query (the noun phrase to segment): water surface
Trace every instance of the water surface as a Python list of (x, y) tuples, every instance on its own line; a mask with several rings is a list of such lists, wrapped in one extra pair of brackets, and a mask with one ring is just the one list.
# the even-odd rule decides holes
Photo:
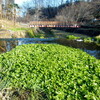
[(42, 39), (38, 38), (14, 38), (16, 39), (12, 38), (12, 39), (7, 38), (5, 39), (0, 39), (0, 50), (1, 52), (5, 52), (9, 51), (14, 48), (18, 45), (26, 44), (41, 43), (47, 44), (50, 43), (55, 43), (63, 45), (68, 46), (75, 48), (78, 48), (82, 50), (95, 57), (98, 59), (100, 59), (100, 46), (99, 46), (95, 43), (91, 42), (93, 43), (86, 43), (82, 41), (78, 40), (80, 41), (74, 40), (61, 39), (53, 38)]

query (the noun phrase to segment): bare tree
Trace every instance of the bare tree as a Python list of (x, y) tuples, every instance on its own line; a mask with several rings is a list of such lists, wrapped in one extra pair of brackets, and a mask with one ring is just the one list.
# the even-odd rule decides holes
[(93, 0), (91, 3), (91, 7), (93, 14), (95, 18), (100, 18), (100, 0)]
[(2, 5), (3, 1), (1, 0), (0, 1), (0, 18), (2, 18), (3, 8), (2, 10)]
[(62, 21), (66, 21), (68, 25), (69, 24), (75, 24), (79, 22), (82, 23), (88, 20), (89, 20), (93, 19), (93, 15), (91, 13), (90, 7), (91, 8), (89, 3), (85, 2), (80, 2), (80, 3), (68, 6), (64, 7), (60, 12), (59, 11), (56, 17), (56, 19)]

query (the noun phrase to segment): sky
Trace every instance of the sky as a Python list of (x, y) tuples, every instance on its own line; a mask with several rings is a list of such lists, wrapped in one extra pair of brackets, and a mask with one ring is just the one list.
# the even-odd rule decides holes
[(29, 0), (15, 0), (15, 4), (16, 3), (20, 5), (25, 2)]
[[(25, 1), (26, 2), (31, 0), (15, 0), (15, 4), (16, 2), (18, 5), (22, 5)], [(61, 2), (61, 0), (54, 0), (57, 2)], [(62, 0), (65, 2), (67, 0)], [(48, 0), (48, 1), (49, 1), (50, 0)]]

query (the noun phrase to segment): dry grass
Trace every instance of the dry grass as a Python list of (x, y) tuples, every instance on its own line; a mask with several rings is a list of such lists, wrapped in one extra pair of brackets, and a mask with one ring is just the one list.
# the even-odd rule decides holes
[[(0, 38), (25, 38), (26, 36), (25, 29), (27, 28), (24, 24), (16, 22), (15, 26), (13, 21), (5, 20), (7, 19), (3, 19), (1, 20), (0, 18)], [(27, 24), (27, 26), (28, 26), (28, 25)]]
[(0, 30), (0, 38), (11, 38), (11, 33), (10, 32), (6, 30), (2, 30), (1, 32)]
[(8, 30), (12, 28), (20, 28), (22, 26), (18, 23), (15, 24), (15, 26), (13, 21), (5, 20), (7, 19), (3, 19), (1, 20), (0, 21), (0, 25), (2, 25), (2, 29), (7, 29)]

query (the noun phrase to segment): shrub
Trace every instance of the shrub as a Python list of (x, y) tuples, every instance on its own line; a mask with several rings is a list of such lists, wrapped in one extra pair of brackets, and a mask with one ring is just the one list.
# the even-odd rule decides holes
[(34, 29), (30, 28), (26, 30), (26, 33), (30, 36), (28, 37), (34, 38)]
[(29, 44), (27, 45), (17, 46), (16, 48), (9, 52), (0, 55), (0, 88), (7, 87), (12, 87), (24, 89), (29, 89), (34, 90), (39, 89), (43, 91), (44, 91), (50, 100), (94, 100), (99, 100), (100, 96), (99, 94), (100, 92), (100, 61), (96, 59), (88, 54), (80, 50), (55, 44)]
[(33, 28), (29, 28), (29, 30), (28, 28), (26, 32), (27, 34), (30, 38), (44, 38), (45, 35), (42, 33), (37, 32), (37, 30)]

